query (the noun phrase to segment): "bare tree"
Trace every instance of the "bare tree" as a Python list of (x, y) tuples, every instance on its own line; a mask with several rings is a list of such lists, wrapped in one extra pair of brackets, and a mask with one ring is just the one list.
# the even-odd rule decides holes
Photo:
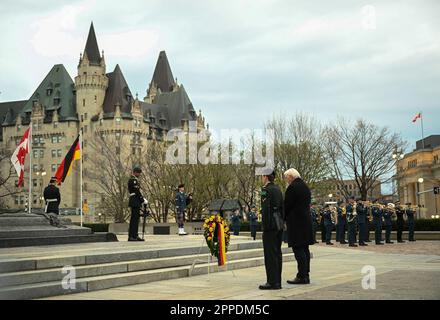
[(337, 183), (344, 196), (347, 198), (351, 195), (343, 180), (354, 180), (356, 184), (362, 199), (367, 200), (369, 192), (373, 190), (381, 184), (387, 181), (391, 178), (391, 173), (395, 165), (395, 161), (392, 157), (393, 150), (396, 148), (401, 149), (406, 145), (397, 133), (391, 133), (387, 127), (380, 127), (361, 119), (353, 122), (340, 118), (337, 122), (327, 127), (326, 134), (326, 139), (324, 144), (327, 156), (332, 168), (332, 177)]
[(8, 197), (11, 197), (21, 192), (21, 190), (15, 185), (15, 181), (16, 175), (15, 170), (10, 159), (12, 154), (6, 150), (0, 150), (0, 170), (2, 170), (0, 177), (0, 208), (6, 208), (6, 203), (5, 199)]
[(290, 168), (295, 168), (300, 172), (301, 176), (309, 185), (313, 189), (318, 189), (322, 187), (321, 181), (325, 180), (329, 173), (329, 167), (327, 161), (323, 144), (324, 131), (319, 121), (312, 116), (302, 113), (298, 113), (290, 117), (281, 114), (274, 117), (266, 123), (266, 128), (273, 130), (275, 141), (274, 149), (275, 155), (275, 167), (277, 170), (277, 179), (281, 181), (283, 172)]

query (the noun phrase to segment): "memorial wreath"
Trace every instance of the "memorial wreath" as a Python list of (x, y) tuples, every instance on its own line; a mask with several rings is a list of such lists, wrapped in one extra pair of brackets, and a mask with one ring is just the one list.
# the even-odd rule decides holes
[(218, 215), (213, 215), (206, 219), (204, 225), (204, 236), (206, 240), (208, 246), (210, 250), (211, 256), (217, 257), (218, 261), (218, 265), (221, 266), (226, 263), (226, 254), (230, 241), (230, 231), (225, 220)]

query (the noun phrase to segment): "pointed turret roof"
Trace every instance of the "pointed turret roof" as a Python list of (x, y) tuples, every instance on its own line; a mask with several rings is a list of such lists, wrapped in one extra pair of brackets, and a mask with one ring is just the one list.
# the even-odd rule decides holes
[(116, 110), (116, 105), (120, 105), (121, 109), (120, 110), (123, 116), (131, 116), (131, 109), (132, 95), (127, 83), (121, 70), (117, 64), (113, 72), (106, 74), (109, 80), (109, 84), (106, 93), (104, 101), (103, 109), (104, 113), (108, 116), (113, 116)]
[(175, 84), (175, 82), (168, 60), (165, 51), (161, 51), (159, 55), (153, 76), (152, 81), (161, 92), (168, 92), (172, 91)]
[(85, 54), (86, 54), (88, 59), (91, 64), (100, 64), (101, 60), (101, 57), (97, 41), (93, 23), (92, 21), (90, 28), (85, 48), (84, 53)]

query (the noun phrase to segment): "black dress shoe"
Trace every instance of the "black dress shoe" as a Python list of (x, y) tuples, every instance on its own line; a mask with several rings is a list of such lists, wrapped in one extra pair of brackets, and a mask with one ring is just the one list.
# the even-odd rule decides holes
[(135, 238), (130, 237), (129, 236), (128, 241), (139, 241)]
[(258, 286), (260, 290), (278, 290), (282, 289), (280, 284), (276, 284), (272, 285), (268, 283), (267, 283), (263, 285)]
[(359, 246), (368, 246), (368, 244), (364, 243), (360, 243)]
[(326, 245), (335, 245), (331, 242), (327, 242)]
[(287, 283), (290, 284), (294, 285), (299, 284), (310, 284), (310, 278), (300, 278), (296, 277), (295, 279), (291, 280), (287, 280)]
[(341, 241), (340, 244), (347, 244), (347, 242), (345, 241)]
[(417, 240), (411, 239), (413, 240), (408, 240), (411, 242), (415, 242)]
[(395, 242), (391, 241), (386, 241), (387, 244), (393, 244)]
[(405, 241), (403, 240), (399, 240), (396, 242), (401, 243), (405, 243)]
[(383, 245), (385, 244), (381, 242), (377, 242), (379, 243), (376, 243), (376, 245)]
[(349, 247), (359, 247), (355, 244), (349, 244)]
[(364, 241), (368, 243), (373, 241), (369, 240), (366, 240), (367, 241)]
[(139, 237), (137, 237), (136, 241), (144, 241), (146, 240)]

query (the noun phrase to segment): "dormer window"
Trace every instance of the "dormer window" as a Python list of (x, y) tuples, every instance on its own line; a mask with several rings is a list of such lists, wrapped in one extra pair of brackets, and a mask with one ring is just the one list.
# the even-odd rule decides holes
[(60, 98), (58, 97), (57, 97), (53, 99), (53, 102), (54, 106), (59, 106), (60, 102)]
[(53, 89), (51, 88), (49, 88), (46, 90), (47, 96), (51, 96), (53, 92)]
[(117, 125), (120, 125), (121, 123), (121, 118), (120, 117), (116, 117), (115, 120)]

